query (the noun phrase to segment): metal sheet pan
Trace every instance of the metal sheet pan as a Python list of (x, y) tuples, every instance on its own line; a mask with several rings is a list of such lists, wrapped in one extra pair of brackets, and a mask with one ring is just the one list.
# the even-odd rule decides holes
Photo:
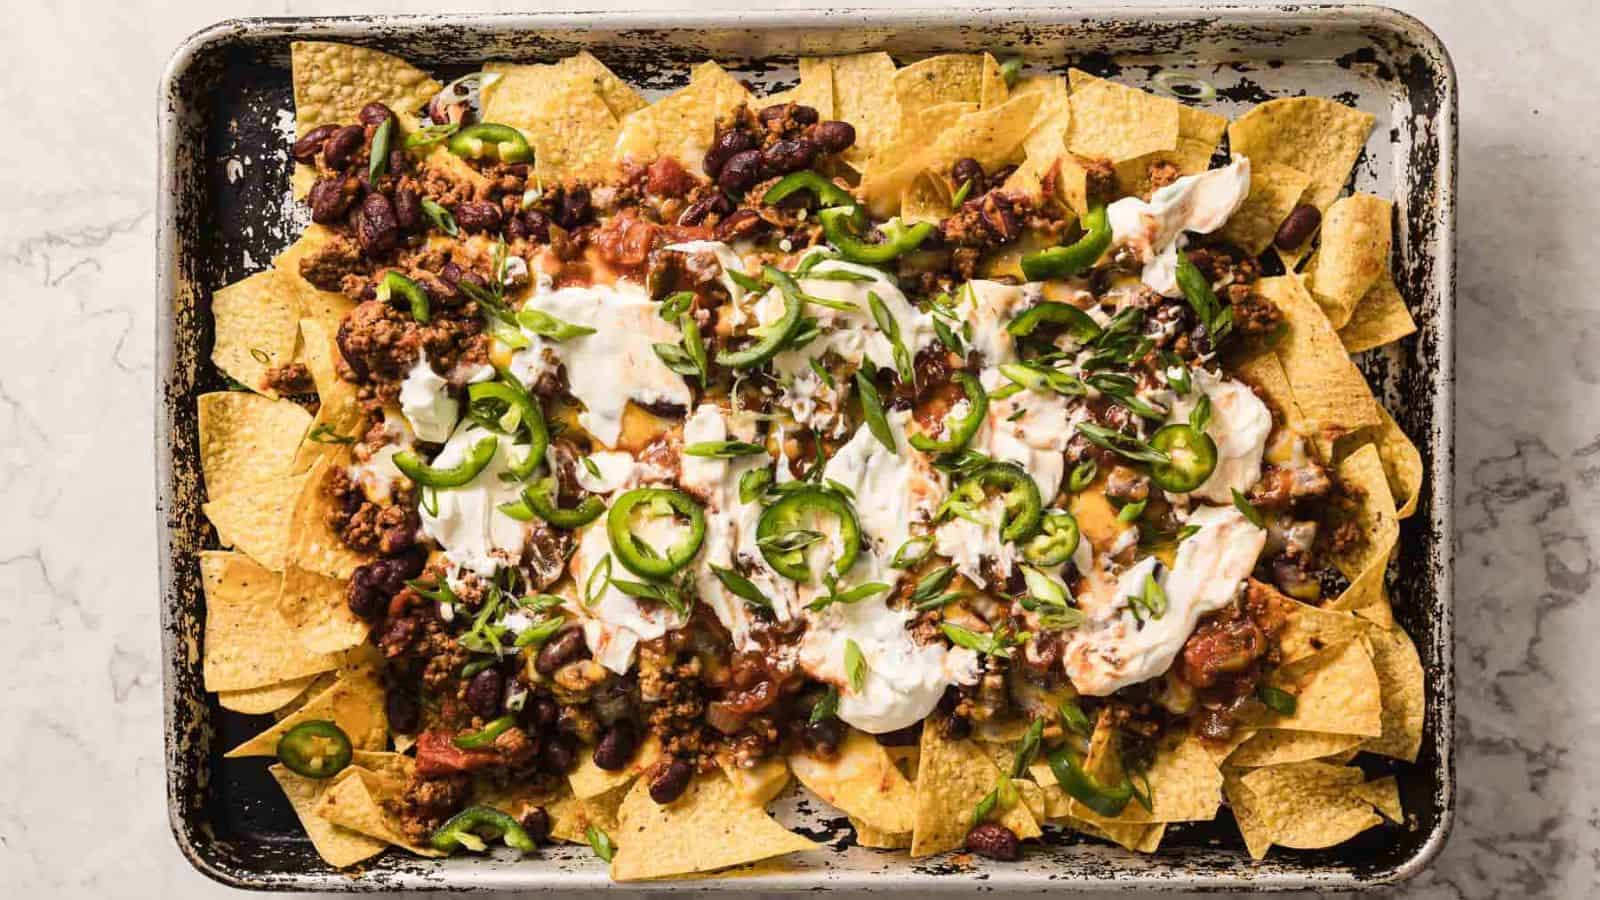
[(267, 265), (299, 228), (287, 190), (292, 125), (288, 43), (301, 37), (347, 41), (388, 50), (449, 76), (489, 59), (552, 60), (586, 47), (632, 82), (658, 92), (684, 82), (689, 63), (713, 56), (761, 86), (793, 83), (794, 56), (882, 48), (905, 60), (936, 52), (971, 49), (1023, 55), (1032, 68), (1062, 71), (1071, 64), (1142, 86), (1173, 70), (1206, 78), (1219, 89), (1210, 107), (1232, 115), (1271, 97), (1305, 93), (1335, 97), (1374, 113), (1380, 121), (1353, 178), (1356, 186), (1396, 200), (1395, 273), (1422, 331), (1360, 361), (1427, 460), (1429, 476), (1418, 513), (1405, 523), (1393, 589), (1397, 616), (1416, 639), (1428, 676), (1427, 731), (1418, 763), (1373, 766), (1398, 775), (1409, 820), (1324, 851), (1283, 852), (1252, 864), (1229, 820), (1173, 827), (1159, 856), (1145, 857), (1058, 832), (1017, 863), (970, 867), (856, 847), (844, 820), (803, 797), (785, 800), (780, 815), (833, 850), (803, 856), (783, 871), (696, 883), (694, 887), (741, 891), (819, 889), (899, 891), (1254, 888), (1347, 890), (1391, 882), (1420, 872), (1443, 845), (1454, 809), (1451, 514), (1456, 86), (1449, 56), (1434, 34), (1414, 19), (1378, 7), (1274, 7), (952, 11), (481, 15), (228, 21), (191, 36), (175, 53), (161, 82), (158, 265), (157, 445), (168, 792), (171, 825), (182, 853), (202, 872), (229, 885), (278, 890), (491, 889), (566, 891), (607, 885), (605, 870), (586, 848), (552, 848), (526, 860), (494, 857), (425, 861), (390, 852), (353, 877), (322, 865), (258, 760), (221, 760), (221, 751), (261, 727), (261, 720), (221, 711), (202, 689), (198, 648), (203, 622), (196, 553), (215, 539), (201, 515), (195, 399), (224, 385), (209, 363), (211, 291)]

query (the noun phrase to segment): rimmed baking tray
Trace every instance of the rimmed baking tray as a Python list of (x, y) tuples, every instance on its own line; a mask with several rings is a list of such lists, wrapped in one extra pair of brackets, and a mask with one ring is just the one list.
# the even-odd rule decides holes
[(818, 10), (747, 13), (597, 13), (234, 20), (200, 31), (177, 49), (161, 81), (158, 264), (157, 448), (168, 805), (179, 848), (198, 870), (229, 885), (278, 890), (483, 889), (566, 891), (607, 886), (606, 870), (586, 848), (552, 847), (531, 858), (472, 857), (430, 862), (390, 852), (352, 876), (321, 863), (259, 760), (222, 760), (220, 753), (262, 727), (261, 719), (221, 711), (202, 689), (199, 644), (204, 624), (196, 553), (215, 539), (202, 516), (195, 400), (225, 384), (209, 364), (211, 291), (263, 267), (299, 230), (287, 191), (292, 124), (288, 42), (308, 38), (346, 41), (383, 49), (449, 76), (494, 58), (547, 62), (586, 48), (636, 85), (658, 92), (685, 82), (689, 64), (712, 56), (760, 86), (793, 84), (795, 56), (885, 49), (904, 61), (937, 52), (985, 50), (1024, 57), (1032, 68), (1060, 71), (1074, 65), (1139, 86), (1167, 83), (1171, 72), (1203, 78), (1218, 90), (1205, 105), (1232, 116), (1269, 97), (1308, 94), (1334, 97), (1375, 114), (1379, 122), (1353, 177), (1356, 187), (1396, 198), (1394, 272), (1419, 324), (1419, 334), (1360, 360), (1397, 418), (1420, 447), (1429, 471), (1417, 514), (1404, 523), (1393, 589), (1397, 617), (1416, 639), (1428, 678), (1427, 730), (1418, 763), (1372, 766), (1398, 776), (1409, 823), (1377, 829), (1334, 849), (1275, 853), (1261, 863), (1250, 862), (1230, 820), (1172, 827), (1159, 856), (1142, 857), (1058, 831), (1016, 863), (969, 866), (856, 847), (844, 820), (801, 796), (783, 800), (780, 816), (833, 850), (800, 856), (784, 869), (693, 883), (693, 888), (750, 891), (837, 889), (897, 891), (1253, 888), (1347, 890), (1391, 882), (1420, 872), (1445, 841), (1454, 808), (1451, 518), (1456, 84), (1449, 56), (1435, 35), (1416, 20), (1391, 10), (1350, 6), (1151, 9), (1076, 7), (1071, 10)]

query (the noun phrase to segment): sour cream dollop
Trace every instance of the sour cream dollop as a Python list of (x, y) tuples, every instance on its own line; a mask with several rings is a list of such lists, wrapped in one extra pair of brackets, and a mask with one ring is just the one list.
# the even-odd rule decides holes
[(1212, 412), (1206, 431), (1217, 446), (1217, 465), (1206, 481), (1188, 496), (1222, 504), (1231, 502), (1233, 490), (1244, 492), (1260, 480), (1262, 462), (1272, 425), (1271, 413), (1262, 400), (1245, 384), (1202, 369), (1193, 369), (1190, 374), (1194, 388), (1187, 396), (1176, 398), (1167, 423), (1186, 423), (1202, 392), (1209, 398)]
[(459, 404), (449, 391), (447, 380), (433, 371), (425, 352), (421, 352), (417, 362), (408, 372), (401, 384), (399, 399), (402, 412), (418, 439), (432, 443), (441, 443), (449, 438), (459, 418)]
[(1182, 296), (1176, 280), (1178, 253), (1184, 246), (1184, 231), (1209, 234), (1222, 227), (1248, 196), (1250, 188), (1250, 160), (1236, 153), (1228, 166), (1180, 178), (1153, 193), (1148, 202), (1135, 197), (1127, 197), (1116, 201), (1106, 208), (1113, 235), (1112, 247), (1129, 247), (1143, 264), (1141, 279), (1146, 285), (1166, 297)]
[(514, 563), (521, 557), (525, 538), (524, 524), (497, 510), (500, 505), (518, 501), (522, 485), (514, 479), (509, 481), (499, 476), (509, 472), (514, 453), (519, 458), (527, 449), (513, 444), (511, 437), (495, 433), (468, 421), (452, 434), (431, 465), (445, 469), (463, 462), (472, 448), (485, 438), (496, 440), (495, 453), (489, 464), (468, 483), (457, 488), (440, 488), (430, 494), (436, 501), (435, 512), (429, 513), (430, 502), (421, 503), (419, 511), (423, 532), (439, 544), (450, 561), (483, 577), (492, 577), (498, 567)]

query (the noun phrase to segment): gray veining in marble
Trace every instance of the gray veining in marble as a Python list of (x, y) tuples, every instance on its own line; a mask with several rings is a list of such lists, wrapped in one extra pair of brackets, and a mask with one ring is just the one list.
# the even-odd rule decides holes
[[(13, 147), (0, 158), (7, 203), (0, 219), (0, 291), (7, 317), (0, 348), (0, 666), (0, 897), (211, 897), (231, 893), (189, 870), (168, 834), (163, 797), (152, 477), (154, 106), (156, 79), (168, 53), (187, 33), (225, 16), (428, 10), (441, 4), (390, 2), (79, 3), (11, 5), (0, 84)], [(1595, 543), (1600, 525), (1600, 263), (1585, 227), (1600, 219), (1600, 135), (1591, 50), (1600, 40), (1589, 2), (1399, 2), (1438, 31), (1454, 55), (1461, 82), (1458, 492), (1459, 813), (1454, 836), (1433, 869), (1392, 894), (1432, 898), (1585, 897), (1600, 890), (1600, 664)], [(22, 154), (19, 142), (47, 152)]]

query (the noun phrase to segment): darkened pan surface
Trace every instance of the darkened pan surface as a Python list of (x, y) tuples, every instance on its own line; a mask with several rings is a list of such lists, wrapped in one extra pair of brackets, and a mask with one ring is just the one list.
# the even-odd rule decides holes
[(586, 848), (555, 847), (523, 860), (502, 856), (425, 861), (390, 851), (356, 873), (333, 872), (317, 857), (260, 759), (223, 760), (220, 754), (271, 721), (222, 711), (201, 687), (199, 642), (204, 622), (196, 553), (216, 540), (202, 516), (195, 398), (225, 385), (210, 364), (212, 290), (267, 266), (301, 226), (287, 192), (292, 109), (287, 45), (295, 39), (341, 40), (384, 49), (448, 78), (491, 58), (546, 62), (587, 48), (635, 85), (657, 92), (683, 83), (690, 64), (712, 56), (760, 86), (791, 84), (795, 56), (886, 49), (903, 61), (937, 52), (987, 50), (1061, 73), (1071, 64), (1142, 87), (1170, 71), (1203, 76), (1219, 89), (1210, 106), (1231, 116), (1273, 96), (1327, 95), (1375, 113), (1379, 123), (1353, 178), (1357, 187), (1396, 198), (1395, 274), (1421, 328), (1418, 334), (1360, 361), (1421, 451), (1428, 470), (1418, 513), (1403, 524), (1394, 594), (1396, 615), (1416, 641), (1428, 676), (1427, 731), (1417, 764), (1368, 763), (1373, 774), (1397, 774), (1409, 822), (1372, 829), (1346, 845), (1320, 851), (1275, 851), (1265, 862), (1251, 863), (1230, 820), (1171, 827), (1159, 856), (1143, 857), (1055, 831), (1019, 863), (964, 867), (854, 846), (847, 823), (801, 797), (783, 801), (779, 815), (836, 851), (800, 856), (786, 872), (694, 883), (695, 889), (753, 890), (839, 889), (920, 892), (978, 888), (1041, 892), (1081, 889), (1353, 889), (1391, 882), (1420, 872), (1443, 845), (1454, 809), (1451, 519), (1456, 85), (1448, 53), (1425, 25), (1378, 7), (1285, 7), (1270, 9), (1225, 8), (847, 12), (822, 10), (762, 13), (475, 15), (226, 21), (197, 34), (177, 50), (161, 85), (158, 274), (157, 448), (169, 812), (174, 834), (185, 857), (208, 876), (236, 886), (281, 890), (475, 889), (570, 890), (605, 886), (605, 870)]

